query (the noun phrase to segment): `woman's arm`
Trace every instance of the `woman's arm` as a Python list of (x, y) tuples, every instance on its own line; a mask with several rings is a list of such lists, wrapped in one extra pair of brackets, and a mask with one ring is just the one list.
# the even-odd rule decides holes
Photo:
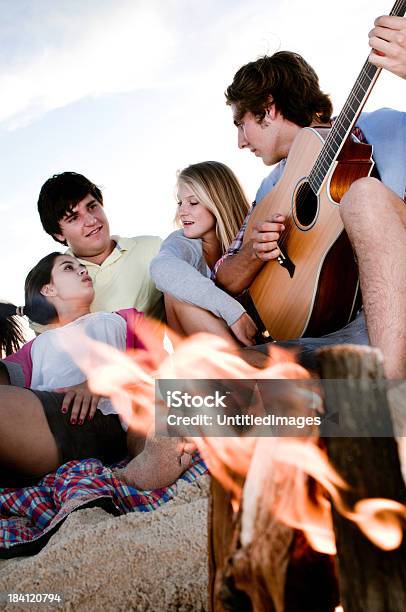
[(151, 262), (150, 273), (159, 290), (172, 296), (177, 300), (192, 304), (211, 312), (216, 316), (225, 320), (228, 326), (233, 325), (245, 311), (241, 304), (222, 290), (217, 287), (211, 279), (207, 277), (207, 266), (202, 253), (200, 241), (186, 238), (179, 232), (174, 232), (163, 242), (160, 252)]
[(70, 423), (73, 425), (77, 424), (82, 425), (86, 419), (92, 420), (96, 412), (100, 396), (94, 393), (89, 389), (87, 381), (72, 386), (54, 389), (54, 391), (65, 394), (61, 408), (62, 413), (67, 413), (71, 406)]

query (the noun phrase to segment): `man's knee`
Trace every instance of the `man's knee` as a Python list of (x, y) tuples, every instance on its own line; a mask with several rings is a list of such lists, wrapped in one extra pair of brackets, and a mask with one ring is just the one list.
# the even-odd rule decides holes
[(364, 177), (354, 182), (342, 198), (340, 206), (341, 215), (343, 219), (347, 216), (355, 212), (356, 213), (360, 211), (367, 212), (372, 199), (380, 201), (385, 200), (389, 193), (387, 188), (378, 180), (372, 177)]
[(378, 180), (372, 177), (365, 177), (354, 182), (344, 196), (340, 204), (340, 214), (347, 232), (350, 236), (354, 236), (358, 232), (364, 233), (374, 228), (381, 227), (385, 211), (390, 204), (391, 196), (391, 192)]

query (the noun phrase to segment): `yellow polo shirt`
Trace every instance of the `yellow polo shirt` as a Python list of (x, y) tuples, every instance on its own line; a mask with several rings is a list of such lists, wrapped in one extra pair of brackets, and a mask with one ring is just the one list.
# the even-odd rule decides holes
[[(134, 308), (151, 316), (160, 316), (162, 312), (162, 305), (161, 294), (156, 288), (154, 283), (149, 274), (149, 268), (152, 258), (159, 252), (161, 241), (160, 237), (150, 236), (140, 236), (133, 238), (124, 238), (116, 236), (111, 237), (117, 244), (112, 252), (101, 265), (95, 264), (86, 260), (78, 259), (86, 266), (87, 270), (93, 281), (95, 296), (91, 306), (91, 312), (105, 311), (110, 312), (125, 308)], [(69, 248), (67, 253), (73, 255)]]
[[(149, 268), (151, 260), (159, 251), (161, 243), (161, 238), (154, 236), (139, 236), (132, 238), (124, 238), (116, 236), (111, 236), (117, 245), (112, 252), (101, 265), (81, 259), (78, 260), (85, 265), (93, 281), (95, 292), (95, 297), (90, 308), (92, 312), (106, 311), (111, 312), (127, 308), (135, 308), (147, 315), (162, 319), (164, 315), (164, 306), (161, 292), (157, 290), (154, 283), (149, 274)], [(51, 326), (43, 326), (31, 322), (30, 326), (38, 334)], [(68, 249), (66, 253), (73, 256), (72, 250)]]

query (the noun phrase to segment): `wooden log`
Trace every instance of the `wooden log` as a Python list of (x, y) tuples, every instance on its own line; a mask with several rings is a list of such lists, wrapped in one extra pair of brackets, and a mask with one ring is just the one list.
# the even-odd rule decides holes
[[(325, 386), (325, 404), (330, 413), (338, 410), (340, 426), (348, 432), (347, 437), (325, 437), (325, 443), (330, 461), (342, 477), (350, 486), (350, 490), (344, 494), (344, 501), (350, 506), (364, 498), (389, 498), (405, 504), (406, 500), (406, 491), (401, 472), (396, 442), (394, 438), (386, 395), (386, 384), (384, 378), (381, 354), (374, 348), (345, 345), (322, 349), (319, 353), (320, 370), (323, 379), (341, 379), (342, 383)], [(385, 551), (371, 543), (356, 525), (337, 512), (333, 505), (333, 518), (336, 537), (341, 604), (346, 612), (404, 612), (406, 604), (406, 550), (405, 537), (400, 548), (392, 551)], [(377, 432), (387, 432), (392, 437), (377, 437)], [(355, 437), (362, 431), (365, 437)]]
[(246, 594), (237, 590), (233, 576), (229, 572), (226, 576), (227, 563), (232, 549), (233, 539), (238, 538), (239, 530), (239, 516), (234, 513), (231, 504), (231, 493), (227, 492), (216, 479), (212, 476), (209, 506), (208, 530), (209, 562), (209, 612), (224, 612), (231, 609), (249, 612), (250, 609)]
[(231, 612), (280, 612), (284, 610), (284, 600), (285, 580), (294, 534), (294, 530), (274, 519), (269, 512), (268, 498), (265, 491), (260, 503), (249, 510), (253, 513), (254, 532), (250, 543), (243, 545), (241, 541), (241, 532), (244, 508), (242, 506), (238, 513), (233, 515), (229, 496), (215, 480), (212, 486), (211, 516), (209, 523), (209, 553), (210, 583), (212, 587), (210, 592), (211, 612)]
[[(217, 481), (213, 481), (209, 530), (210, 584), (209, 598), (212, 612), (234, 611), (255, 612), (302, 612), (308, 610), (315, 612), (332, 612), (338, 603), (337, 583), (334, 566), (331, 558), (311, 550), (303, 535), (275, 518), (272, 513), (272, 506), (286, 487), (285, 481), (277, 482), (272, 464), (268, 463), (261, 474), (251, 468), (244, 486), (242, 505), (238, 514), (233, 515), (229, 496)], [(263, 462), (265, 457), (253, 454), (254, 468)]]

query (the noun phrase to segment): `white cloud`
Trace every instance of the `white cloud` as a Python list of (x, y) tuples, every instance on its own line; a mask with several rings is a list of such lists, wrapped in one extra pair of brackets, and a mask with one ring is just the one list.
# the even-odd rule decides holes
[[(187, 80), (192, 87), (193, 80), (208, 74), (214, 83), (223, 77), (227, 81), (241, 64), (264, 53), (271, 53), (281, 48), (290, 48), (303, 53), (315, 66), (318, 72), (327, 74), (327, 88), (334, 95), (334, 81), (330, 74), (340, 83), (344, 75), (327, 62), (343, 54), (343, 45), (352, 46), (349, 35), (366, 49), (366, 33), (358, 33), (357, 23), (365, 24), (365, 12), (374, 15), (383, 11), (381, 0), (363, 0), (349, 23), (346, 10), (336, 16), (333, 36), (330, 28), (316, 24), (325, 10), (324, 1), (314, 0), (312, 11), (317, 16), (312, 34), (303, 29), (303, 7), (300, 0), (292, 0), (288, 7), (279, 1), (245, 0), (231, 2), (208, 0), (202, 3), (191, 0), (128, 0), (97, 2), (72, 2), (49, 3), (46, 12), (44, 2), (32, 4), (33, 34), (29, 29), (29, 23), (19, 24), (7, 35), (6, 43), (15, 45), (15, 58), (7, 46), (11, 60), (0, 72), (0, 121), (10, 130), (27, 125), (48, 111), (65, 106), (86, 97), (157, 87)], [(305, 24), (309, 28), (308, 16)]]
[(72, 37), (71, 28), (67, 38), (58, 45), (47, 43), (46, 31), (50, 24), (44, 28), (44, 45), (23, 61), (19, 58), (18, 65), (11, 71), (3, 70), (0, 74), (0, 122), (9, 121), (8, 128), (15, 128), (50, 110), (64, 106), (85, 97), (131, 90), (151, 86), (159, 78), (162, 58), (171, 56), (173, 39), (160, 14), (153, 6), (142, 8), (136, 3), (122, 5), (113, 3), (112, 10), (101, 15), (86, 16), (86, 23), (82, 25), (76, 37)]
[[(387, 0), (342, 0), (339, 11), (324, 0), (313, 0), (311, 14), (301, 0), (283, 3), (279, 0), (62, 0), (0, 1), (0, 118), (3, 135), (0, 144), (2, 190), (0, 200), (1, 233), (0, 248), (2, 294), (21, 303), (23, 281), (29, 267), (40, 257), (58, 246), (42, 231), (35, 205), (41, 183), (52, 173), (68, 169), (79, 170), (103, 186), (112, 230), (132, 235), (141, 232), (166, 235), (174, 207), (173, 190), (176, 168), (205, 159), (218, 159), (232, 166), (252, 198), (267, 169), (251, 154), (237, 150), (236, 135), (229, 109), (225, 107), (223, 92), (239, 66), (261, 54), (284, 48), (301, 52), (320, 75), (322, 87), (333, 95), (338, 111), (367, 53), (366, 36), (372, 18), (388, 9)], [(383, 73), (368, 104), (368, 110), (382, 105), (405, 108), (404, 81)], [(142, 89), (140, 94), (102, 97), (106, 94)], [(3, 131), (32, 123), (27, 128), (5, 133)], [(12, 18), (15, 5), (23, 8)], [(359, 48), (360, 62), (353, 60)]]

